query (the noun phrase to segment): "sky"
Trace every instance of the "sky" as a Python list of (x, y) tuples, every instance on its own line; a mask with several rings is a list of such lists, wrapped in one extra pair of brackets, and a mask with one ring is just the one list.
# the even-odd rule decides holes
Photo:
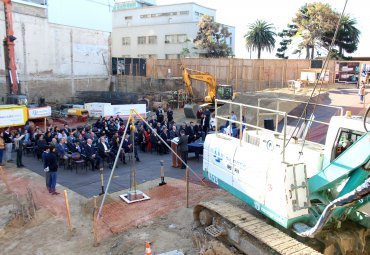
[[(250, 53), (246, 50), (245, 45), (244, 34), (246, 34), (248, 24), (254, 23), (258, 19), (264, 20), (272, 24), (276, 28), (275, 32), (279, 32), (283, 29), (285, 29), (287, 24), (290, 23), (297, 10), (306, 3), (317, 2), (329, 3), (333, 9), (341, 13), (345, 4), (345, 0), (264, 0), (199, 0), (157, 0), (157, 5), (161, 5), (177, 3), (194, 2), (200, 5), (214, 9), (216, 9), (216, 21), (227, 25), (234, 26), (236, 31), (235, 40), (235, 56), (238, 58), (250, 58)], [(357, 20), (357, 28), (361, 31), (360, 42), (358, 46), (358, 50), (350, 56), (355, 56), (370, 57), (370, 30), (368, 27), (370, 24), (370, 0), (349, 0), (344, 12)], [(261, 53), (261, 58), (275, 58), (276, 48), (271, 54), (265, 51)], [(252, 58), (256, 58), (258, 53), (252, 52)], [(292, 58), (299, 58), (295, 54)], [(277, 41), (276, 46), (280, 46)], [(302, 54), (301, 58), (306, 57)]]

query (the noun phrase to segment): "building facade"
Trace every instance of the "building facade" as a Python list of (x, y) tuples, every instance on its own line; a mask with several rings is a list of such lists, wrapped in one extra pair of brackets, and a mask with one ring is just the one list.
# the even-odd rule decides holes
[[(180, 58), (181, 53), (188, 52), (187, 57), (197, 57), (202, 51), (194, 49), (193, 40), (196, 36), (199, 29), (198, 24), (203, 15), (207, 15), (213, 17), (216, 21), (216, 10), (212, 9), (193, 3), (187, 3), (157, 6), (153, 0), (144, 5), (142, 2), (131, 1), (122, 3), (116, 3), (113, 13), (112, 48), (112, 56), (117, 57), (175, 59)], [(235, 46), (235, 28), (227, 26), (232, 35), (228, 43), (234, 52)]]
[[(109, 86), (111, 54), (110, 43), (111, 37), (113, 0), (96, 0), (92, 1), (80, 0), (29, 0), (25, 1), (19, 0), (12, 0), (14, 34), (16, 38), (15, 45), (15, 57), (18, 75), (21, 85), (21, 92), (26, 94), (31, 102), (37, 102), (38, 98), (43, 97), (49, 102), (64, 102), (70, 100), (78, 90), (107, 90)], [(5, 71), (4, 50), (0, 50), (0, 103), (4, 102), (6, 93), (8, 93), (8, 86), (5, 81)], [(0, 37), (5, 38), (5, 25), (4, 16), (0, 16)], [(0, 12), (3, 13), (3, 7), (1, 3)]]

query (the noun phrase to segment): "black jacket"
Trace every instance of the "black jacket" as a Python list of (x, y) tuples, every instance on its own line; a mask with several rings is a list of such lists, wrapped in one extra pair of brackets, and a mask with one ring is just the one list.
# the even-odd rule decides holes
[(177, 146), (179, 152), (187, 152), (188, 150), (188, 137), (187, 135), (184, 135), (180, 136), (178, 144), (178, 148)]
[(84, 148), (84, 155), (88, 158), (92, 158), (92, 155), (95, 154), (95, 148), (94, 150), (93, 146), (89, 146), (87, 143)]
[(8, 133), (4, 132), (3, 134), (4, 142), (7, 143), (12, 143), (12, 137), (10, 133)]
[(58, 169), (57, 158), (55, 154), (56, 153), (47, 153), (45, 157), (45, 163), (44, 165), (48, 167), (49, 167), (49, 172), (57, 172)]
[[(102, 143), (100, 141), (97, 146), (98, 155), (103, 158), (106, 156), (105, 153), (105, 149)], [(106, 143), (107, 149), (109, 149), (109, 147)]]

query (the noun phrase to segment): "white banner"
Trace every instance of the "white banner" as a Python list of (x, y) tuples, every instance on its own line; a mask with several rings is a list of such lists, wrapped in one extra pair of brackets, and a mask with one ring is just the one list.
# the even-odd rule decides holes
[(26, 118), (25, 118), (23, 109), (0, 109), (0, 127), (24, 125), (25, 123)]
[[(128, 118), (130, 114), (130, 110), (133, 109), (144, 118), (146, 117), (146, 105), (144, 104), (128, 104), (126, 105), (111, 105), (110, 107), (109, 116), (116, 116), (118, 115), (123, 118)], [(134, 114), (134, 117), (136, 117), (136, 114)]]
[(33, 119), (44, 118), (51, 116), (51, 107), (49, 106), (45, 106), (47, 107), (33, 108), (28, 108), (28, 113), (29, 119)]

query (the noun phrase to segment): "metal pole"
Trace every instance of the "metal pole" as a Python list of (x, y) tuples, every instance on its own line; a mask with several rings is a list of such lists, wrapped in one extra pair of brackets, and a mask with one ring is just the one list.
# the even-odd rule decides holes
[(131, 110), (124, 132), (123, 136), (121, 140), (120, 145), (118, 149), (118, 152), (115, 159), (110, 176), (107, 184), (106, 191), (104, 194), (104, 196), (101, 203), (97, 217), (98, 219), (102, 216), (101, 214), (102, 210), (109, 188), (117, 162), (119, 158), (125, 135), (126, 135), (128, 126), (129, 126), (130, 120), (132, 118), (132, 114), (134, 110)]
[(239, 108), (240, 106), (240, 128), (239, 135), (240, 145), (242, 145), (242, 132), (243, 124), (242, 111), (242, 107), (240, 104)]
[(186, 208), (189, 208), (189, 167), (186, 167)]
[(161, 183), (159, 183), (159, 186), (165, 185), (166, 183), (164, 180), (164, 160), (160, 160), (161, 167), (160, 167)]
[(104, 179), (103, 172), (103, 168), (100, 168), (100, 172), (101, 186), (101, 193), (98, 195), (100, 196), (104, 194), (105, 194), (104, 185)]
[(283, 141), (284, 145), (283, 150), (283, 162), (285, 162), (285, 149), (287, 145), (286, 142), (286, 135), (287, 119), (287, 113), (285, 113), (284, 116), (284, 126)]
[[(279, 116), (280, 115), (276, 114), (275, 125), (275, 129), (276, 133), (278, 129), (278, 124)], [(278, 99), (277, 104), (277, 111), (279, 111), (280, 107), (280, 102)]]

